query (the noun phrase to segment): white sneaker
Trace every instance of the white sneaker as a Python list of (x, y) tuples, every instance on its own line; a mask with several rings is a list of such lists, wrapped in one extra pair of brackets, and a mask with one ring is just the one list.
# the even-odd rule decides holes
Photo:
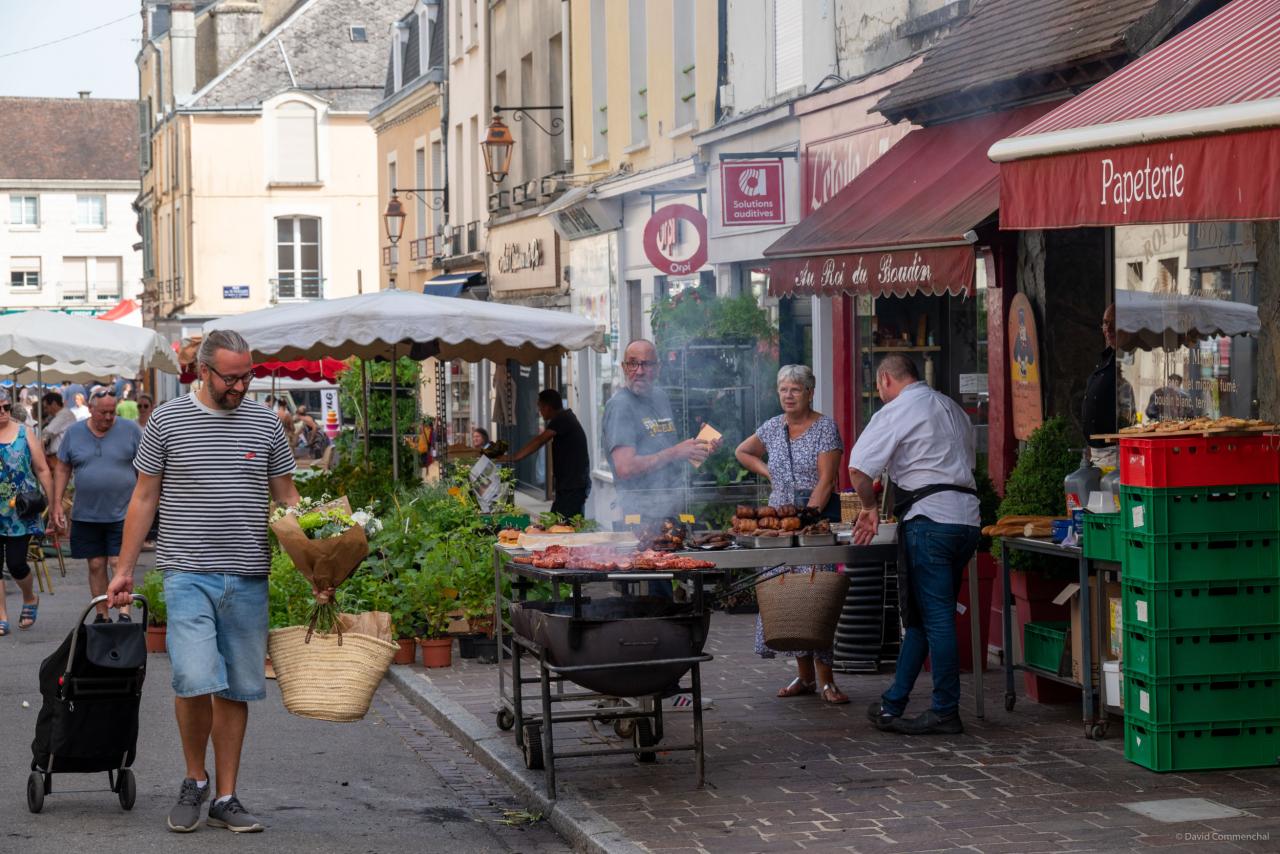
[[(693, 708), (693, 695), (689, 693), (679, 693), (663, 699), (663, 711), (686, 712), (691, 712)], [(714, 700), (704, 694), (701, 698), (701, 707), (703, 711), (714, 708)]]

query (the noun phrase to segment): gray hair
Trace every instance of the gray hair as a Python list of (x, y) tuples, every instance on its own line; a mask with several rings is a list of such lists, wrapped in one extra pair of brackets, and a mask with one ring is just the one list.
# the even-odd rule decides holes
[(891, 353), (886, 355), (880, 360), (877, 370), (877, 374), (887, 374), (895, 380), (900, 382), (908, 380), (916, 381), (920, 379), (918, 368), (912, 359), (903, 353)]
[(250, 352), (251, 348), (241, 334), (232, 330), (214, 330), (206, 335), (201, 342), (198, 353), (197, 359), (199, 363), (208, 366), (212, 366), (217, 352), (222, 349), (236, 353), (245, 353)]
[(783, 365), (778, 371), (776, 384), (780, 385), (784, 382), (792, 382), (800, 384), (807, 391), (813, 391), (817, 385), (813, 372), (809, 366), (801, 364)]

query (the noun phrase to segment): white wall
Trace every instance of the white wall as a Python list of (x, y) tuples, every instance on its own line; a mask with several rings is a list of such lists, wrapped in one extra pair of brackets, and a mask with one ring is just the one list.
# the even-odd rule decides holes
[[(0, 306), (7, 308), (56, 308), (61, 307), (109, 309), (122, 299), (136, 298), (141, 294), (142, 254), (132, 246), (142, 240), (137, 231), (137, 218), (131, 206), (138, 193), (137, 185), (130, 182), (114, 182), (108, 185), (72, 182), (46, 182), (24, 187), (10, 186), (0, 188), (0, 249)], [(106, 287), (118, 278), (113, 268), (95, 272), (93, 260), (88, 261), (90, 282), (86, 298), (62, 299), (63, 260), (67, 257), (102, 258), (121, 258), (119, 294)], [(9, 276), (14, 257), (39, 257), (42, 288), (37, 291), (11, 289)], [(102, 195), (106, 197), (106, 222), (103, 228), (77, 226), (76, 197), (81, 194)], [(39, 226), (29, 227), (10, 223), (10, 195), (35, 195), (39, 197)], [(104, 285), (95, 293), (96, 283)]]

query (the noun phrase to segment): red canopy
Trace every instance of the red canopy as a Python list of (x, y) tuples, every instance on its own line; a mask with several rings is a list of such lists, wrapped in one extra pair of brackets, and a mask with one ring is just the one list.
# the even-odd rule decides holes
[[(273, 375), (277, 377), (320, 382), (334, 382), (339, 374), (349, 367), (345, 362), (327, 357), (317, 361), (302, 360), (287, 362), (270, 361), (254, 364), (253, 371), (255, 377), (267, 377)], [(196, 373), (186, 370), (189, 366), (184, 366), (184, 371), (179, 378), (182, 383), (190, 383), (196, 380)]]
[(1043, 115), (1052, 105), (1044, 104), (913, 130), (846, 186), (835, 197), (764, 251), (773, 260), (770, 290), (774, 295), (853, 293), (902, 296), (917, 293), (972, 293), (975, 263), (971, 231), (996, 211), (999, 203), (999, 168), (986, 157), (989, 145)]
[(1001, 227), (1021, 229), (1266, 219), (1280, 219), (1280, 0), (1237, 0), (1027, 127), (994, 145), (989, 155), (1001, 164)]

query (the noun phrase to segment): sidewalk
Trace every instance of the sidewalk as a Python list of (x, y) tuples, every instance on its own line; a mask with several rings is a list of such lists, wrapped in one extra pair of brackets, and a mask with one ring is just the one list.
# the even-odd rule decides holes
[[(873, 852), (968, 851), (972, 852), (1143, 851), (1280, 851), (1280, 772), (1273, 768), (1189, 774), (1155, 774), (1123, 759), (1123, 722), (1113, 720), (1109, 738), (1096, 743), (1085, 739), (1077, 705), (1040, 706), (1021, 696), (1012, 714), (1004, 711), (1002, 671), (987, 671), (985, 721), (973, 718), (972, 677), (963, 675), (966, 735), (911, 738), (875, 731), (865, 719), (865, 709), (887, 684), (888, 676), (837, 674), (850, 705), (830, 708), (813, 696), (781, 700), (773, 695), (795, 673), (789, 660), (762, 661), (750, 652), (755, 617), (716, 613), (707, 650), (717, 657), (703, 669), (704, 691), (716, 704), (706, 715), (707, 787), (696, 790), (691, 754), (660, 754), (657, 764), (641, 765), (628, 756), (573, 759), (556, 763), (560, 801), (546, 804), (541, 772), (526, 771), (511, 734), (495, 725), (496, 666), (455, 659), (453, 668), (427, 671), (418, 666), (393, 668), (392, 678), (433, 718), (527, 798), (546, 809), (555, 827), (579, 847), (614, 850), (729, 852), (802, 850)], [(1168, 823), (1141, 814), (1125, 805), (1200, 798), (1228, 808), (1233, 817)], [(669, 738), (689, 740), (692, 716), (675, 712), (665, 717)], [(582, 742), (621, 744), (610, 728), (578, 726)], [(911, 709), (925, 708), (929, 681), (923, 674)], [(557, 744), (572, 742), (568, 727), (557, 727)], [(1192, 805), (1164, 805), (1179, 819)]]

